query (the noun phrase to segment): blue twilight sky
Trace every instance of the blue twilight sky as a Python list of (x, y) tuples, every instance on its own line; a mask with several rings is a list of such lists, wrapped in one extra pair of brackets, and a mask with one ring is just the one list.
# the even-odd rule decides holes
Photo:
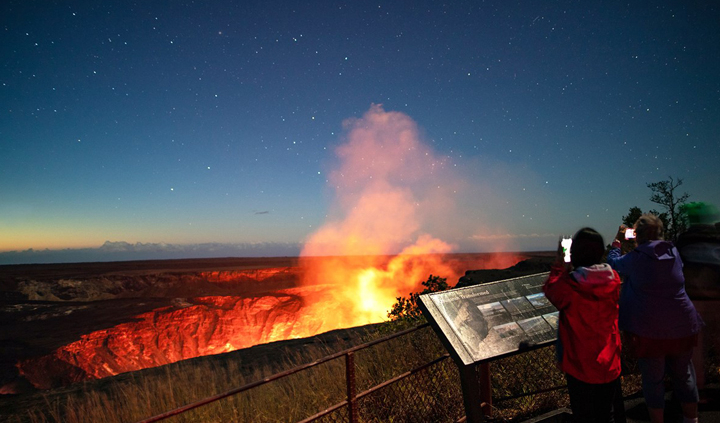
[[(531, 1), (375, 1), (67, 1), (4, 0), (0, 6), (0, 247), (5, 262), (104, 259), (100, 251), (133, 251), (133, 258), (163, 258), (162, 251), (171, 250), (178, 256), (247, 255), (294, 255), (312, 234), (332, 219), (342, 219), (341, 194), (330, 175), (343, 169), (336, 150), (350, 140), (353, 121), (362, 126), (369, 113), (407, 118), (417, 126), (417, 141), (462, 184), (445, 216), (456, 230), (442, 230), (421, 224), (414, 235), (425, 231), (455, 246), (456, 251), (553, 249), (557, 235), (592, 225), (608, 238), (631, 206), (652, 209), (646, 184), (676, 176), (693, 200), (720, 204), (720, 53), (720, 7), (714, 2), (692, 1), (623, 2)], [(64, 256), (37, 256), (43, 249), (64, 250)], [(367, 156), (381, 158), (383, 151), (372, 151)]]

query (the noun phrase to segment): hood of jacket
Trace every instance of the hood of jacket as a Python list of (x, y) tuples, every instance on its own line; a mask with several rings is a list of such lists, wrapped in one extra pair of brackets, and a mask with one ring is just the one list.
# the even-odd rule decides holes
[(578, 287), (583, 291), (590, 293), (598, 293), (610, 291), (616, 289), (617, 281), (615, 277), (615, 273), (609, 264), (604, 263), (586, 267), (577, 267), (571, 274), (572, 278), (578, 283)]
[(636, 247), (636, 251), (644, 255), (652, 258), (656, 260), (676, 260), (678, 253), (674, 246), (671, 242), (662, 240), (652, 241), (646, 242)]

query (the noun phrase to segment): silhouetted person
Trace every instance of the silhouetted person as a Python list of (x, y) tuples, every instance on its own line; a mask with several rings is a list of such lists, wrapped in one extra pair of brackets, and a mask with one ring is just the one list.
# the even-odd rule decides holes
[(566, 375), (573, 417), (576, 422), (625, 423), (624, 407), (621, 389), (621, 343), (618, 322), (618, 302), (621, 282), (618, 274), (608, 264), (602, 263), (605, 246), (602, 236), (591, 228), (583, 228), (574, 235), (570, 249), (571, 263), (564, 263), (562, 247), (559, 243), (557, 257), (543, 288), (547, 298), (560, 312), (558, 350), (559, 367)]
[(706, 325), (701, 332), (693, 359), (695, 367), (698, 388), (702, 396), (705, 379), (705, 368), (704, 364), (710, 349), (714, 348), (720, 352), (720, 234), (714, 223), (719, 217), (716, 207), (703, 203), (695, 202), (687, 205), (687, 214), (690, 227), (678, 237), (677, 245), (684, 264), (683, 270), (687, 293), (698, 311), (702, 315)]
[(671, 242), (662, 240), (663, 223), (656, 215), (644, 214), (637, 221), (634, 226), (638, 246), (631, 252), (621, 256), (620, 248), (626, 228), (622, 224), (608, 254), (608, 263), (625, 278), (621, 292), (619, 321), (621, 330), (627, 332), (634, 348), (642, 376), (643, 394), (653, 423), (662, 423), (664, 407), (664, 377), (667, 371), (673, 379), (674, 393), (680, 401), (685, 422), (697, 422), (697, 411), (698, 393), (692, 359), (693, 352), (703, 322), (685, 291), (685, 284), (679, 252)]

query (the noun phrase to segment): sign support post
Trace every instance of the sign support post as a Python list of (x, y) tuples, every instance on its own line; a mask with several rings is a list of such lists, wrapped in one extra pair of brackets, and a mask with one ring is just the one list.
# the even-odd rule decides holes
[(463, 399), (467, 423), (484, 423), (484, 415), (482, 405), (482, 400), (483, 394), (476, 370), (475, 365), (462, 366), (458, 365), (460, 373), (460, 377), (463, 394)]
[(481, 362), (478, 366), (479, 370), (478, 380), (479, 379), (481, 398), (481, 405), (484, 415), (492, 417), (492, 387), (491, 383), (489, 362)]

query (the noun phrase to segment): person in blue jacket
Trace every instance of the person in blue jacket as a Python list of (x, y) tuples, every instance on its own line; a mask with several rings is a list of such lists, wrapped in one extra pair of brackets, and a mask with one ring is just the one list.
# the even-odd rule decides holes
[(664, 395), (664, 377), (667, 371), (672, 376), (674, 393), (680, 401), (685, 422), (697, 422), (697, 412), (698, 392), (691, 358), (703, 323), (686, 292), (681, 259), (678, 251), (671, 242), (663, 240), (663, 225), (661, 220), (653, 214), (643, 214), (634, 225), (637, 247), (623, 256), (620, 247), (627, 228), (622, 224), (606, 260), (624, 279), (619, 301), (619, 326), (621, 330), (627, 332), (636, 355), (642, 376), (643, 394), (653, 423), (663, 423)]

